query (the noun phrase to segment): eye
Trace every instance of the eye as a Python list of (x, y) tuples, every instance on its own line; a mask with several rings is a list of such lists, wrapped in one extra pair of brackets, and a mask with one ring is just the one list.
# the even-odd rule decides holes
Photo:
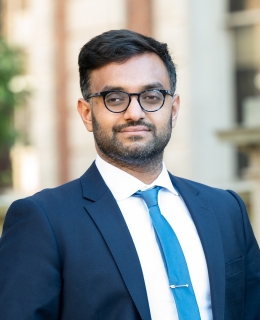
[(128, 95), (126, 93), (120, 92), (110, 92), (112, 93), (108, 93), (105, 99), (107, 105), (112, 106), (120, 105), (126, 103), (124, 102), (128, 99)]
[(144, 103), (148, 103), (153, 104), (160, 102), (163, 100), (163, 96), (161, 92), (159, 91), (147, 91), (143, 93), (140, 98)]
[(110, 97), (105, 100), (110, 103), (118, 102), (122, 100), (120, 97)]
[(146, 96), (145, 95), (144, 99), (149, 100), (155, 100), (159, 99), (159, 97), (155, 95), (151, 94)]

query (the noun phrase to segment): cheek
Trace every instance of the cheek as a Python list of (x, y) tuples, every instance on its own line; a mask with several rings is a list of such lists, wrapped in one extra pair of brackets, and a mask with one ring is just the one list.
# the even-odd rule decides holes
[(172, 113), (167, 110), (164, 112), (163, 112), (156, 114), (156, 111), (153, 115), (153, 119), (151, 119), (151, 122), (155, 125), (158, 130), (162, 131), (168, 129), (170, 123), (170, 126), (172, 126)]
[(93, 112), (92, 115), (93, 126), (95, 130), (100, 130), (107, 133), (107, 134), (111, 134), (112, 130), (113, 127), (119, 122), (117, 118), (118, 118), (118, 115), (112, 113), (107, 110), (107, 112), (103, 110), (101, 113), (98, 109), (97, 111)]

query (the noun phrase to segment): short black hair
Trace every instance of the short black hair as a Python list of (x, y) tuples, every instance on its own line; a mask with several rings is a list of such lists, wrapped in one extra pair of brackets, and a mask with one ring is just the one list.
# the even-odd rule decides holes
[(176, 69), (168, 50), (167, 44), (159, 42), (153, 38), (128, 30), (123, 29), (121, 30), (111, 30), (93, 38), (82, 47), (78, 59), (81, 91), (84, 99), (90, 94), (90, 79), (91, 71), (102, 67), (112, 62), (124, 62), (136, 55), (147, 53), (155, 53), (161, 58), (168, 72), (172, 93), (174, 93), (176, 88)]

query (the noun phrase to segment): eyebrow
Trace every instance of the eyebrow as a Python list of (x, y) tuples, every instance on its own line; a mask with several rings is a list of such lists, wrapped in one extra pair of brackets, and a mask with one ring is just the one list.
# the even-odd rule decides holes
[[(156, 82), (152, 83), (145, 85), (141, 87), (140, 92), (143, 91), (151, 89), (165, 89), (163, 85), (159, 82)], [(102, 91), (108, 91), (113, 90), (111, 91), (116, 90), (125, 91), (125, 88), (120, 86), (111, 86), (107, 85), (102, 88)]]
[(119, 90), (124, 91), (124, 88), (119, 86), (112, 86), (106, 85), (106, 86), (102, 88), (102, 91)]
[(143, 90), (156, 89), (165, 89), (165, 87), (159, 82), (153, 82), (155, 83), (148, 84), (144, 86), (143, 85)]

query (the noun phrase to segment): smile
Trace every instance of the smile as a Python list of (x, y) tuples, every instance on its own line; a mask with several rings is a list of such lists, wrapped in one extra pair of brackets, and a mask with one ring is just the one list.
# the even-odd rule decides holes
[(132, 126), (124, 128), (119, 131), (121, 133), (130, 133), (135, 134), (144, 132), (148, 132), (150, 131), (146, 126), (142, 126), (141, 125), (137, 126)]

